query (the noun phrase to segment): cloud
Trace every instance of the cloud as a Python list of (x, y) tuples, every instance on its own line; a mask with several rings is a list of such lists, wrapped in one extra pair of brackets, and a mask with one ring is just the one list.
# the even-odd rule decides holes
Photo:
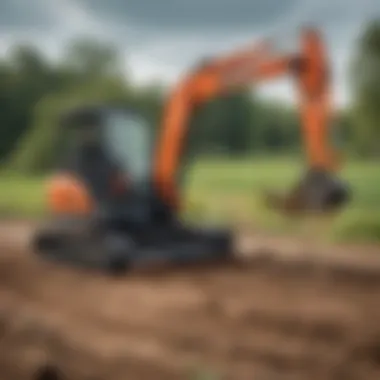
[(186, 29), (192, 31), (196, 29), (203, 30), (233, 28), (248, 28), (254, 25), (262, 25), (268, 22), (272, 22), (295, 4), (299, 0), (268, 0), (264, 1), (250, 0), (193, 0), (189, 1), (179, 0), (162, 0), (158, 1), (140, 0), (110, 0), (106, 2), (102, 0), (81, 0), (83, 4), (96, 13), (115, 22), (123, 23), (127, 19), (135, 24), (143, 25), (144, 27), (171, 30)]
[[(330, 51), (335, 79), (336, 97), (339, 102), (345, 102), (350, 96), (345, 82), (346, 69), (355, 39), (366, 21), (375, 17), (380, 17), (380, 0), (192, 0), (39, 0), (0, 0), (0, 50), (4, 51), (17, 40), (31, 41), (37, 44), (51, 56), (57, 56), (68, 40), (77, 35), (87, 35), (115, 43), (121, 50), (126, 61), (126, 67), (131, 68), (135, 81), (142, 82), (160, 78), (169, 83), (176, 81), (178, 77), (201, 58), (234, 48), (239, 45), (263, 37), (272, 36), (281, 50), (294, 47), (299, 27), (306, 23), (313, 23), (323, 31)], [(291, 88), (289, 82), (284, 80), (272, 85), (264, 86), (262, 93), (289, 100)]]
[(43, 6), (42, 2), (38, 1), (14, 0), (0, 0), (0, 31), (2, 32), (7, 31), (35, 29), (47, 29), (53, 27), (53, 25), (47, 14), (43, 10)]

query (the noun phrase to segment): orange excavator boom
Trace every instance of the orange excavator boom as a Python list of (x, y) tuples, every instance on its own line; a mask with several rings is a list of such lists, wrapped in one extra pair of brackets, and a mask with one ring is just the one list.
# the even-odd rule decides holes
[(184, 78), (173, 91), (166, 106), (156, 153), (154, 177), (159, 190), (166, 201), (175, 207), (179, 206), (179, 200), (175, 179), (188, 130), (189, 120), (195, 106), (208, 100), (233, 90), (259, 84), (286, 74), (293, 77), (298, 90), (298, 98), (303, 138), (309, 167), (317, 168), (325, 170), (334, 170), (337, 164), (335, 155), (329, 145), (328, 136), (328, 127), (330, 123), (332, 108), (330, 102), (330, 82), (328, 60), (323, 41), (317, 30), (311, 29), (304, 29), (301, 34), (300, 51), (294, 54), (280, 55), (272, 51), (269, 44), (265, 42), (234, 52), (223, 57), (212, 59), (196, 69)]

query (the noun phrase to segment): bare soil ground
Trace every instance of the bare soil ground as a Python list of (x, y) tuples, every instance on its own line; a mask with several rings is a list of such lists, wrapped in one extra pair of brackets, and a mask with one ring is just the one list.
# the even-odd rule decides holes
[[(313, 247), (310, 243), (255, 235), (239, 237), (247, 253), (241, 265), (134, 275), (121, 279), (111, 279), (101, 275), (60, 267), (40, 261), (26, 249), (32, 223), (8, 222), (0, 225), (0, 379), (33, 379), (46, 364), (52, 365), (65, 378), (72, 380), (93, 379), (101, 380), (192, 379), (192, 370), (210, 369), (227, 379), (240, 380), (312, 379), (319, 380), (380, 379), (380, 247)], [(39, 379), (54, 379), (46, 374)]]

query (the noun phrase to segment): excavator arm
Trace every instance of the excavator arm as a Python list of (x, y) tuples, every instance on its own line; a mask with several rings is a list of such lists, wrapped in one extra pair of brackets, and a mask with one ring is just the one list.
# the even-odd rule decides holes
[(303, 138), (309, 167), (330, 171), (336, 169), (337, 162), (328, 141), (328, 127), (332, 112), (330, 102), (329, 71), (326, 54), (322, 40), (316, 30), (309, 29), (302, 31), (300, 53), (285, 55), (277, 55), (271, 51), (269, 44), (264, 43), (238, 51), (221, 58), (213, 59), (196, 69), (181, 81), (171, 94), (164, 111), (164, 115), (155, 158), (155, 182), (163, 198), (175, 208), (179, 206), (176, 183), (175, 179), (188, 130), (189, 122), (195, 107), (217, 96), (252, 85), (256, 85), (286, 74), (293, 77), (298, 90), (298, 98)]

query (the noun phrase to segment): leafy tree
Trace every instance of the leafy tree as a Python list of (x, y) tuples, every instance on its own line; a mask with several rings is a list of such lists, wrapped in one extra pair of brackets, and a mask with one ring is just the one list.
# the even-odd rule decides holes
[(3, 64), (0, 76), (1, 77), (0, 96), (0, 109), (3, 111), (0, 116), (0, 121), (2, 125), (2, 138), (0, 144), (0, 156), (7, 154), (12, 150), (19, 136), (25, 131), (28, 126), (28, 122), (32, 114), (35, 103), (47, 92), (54, 89), (51, 86), (49, 68), (43, 56), (36, 48), (29, 46), (20, 46), (11, 51), (9, 61)]
[(72, 91), (60, 93), (43, 98), (35, 108), (32, 126), (21, 140), (19, 145), (11, 157), (10, 162), (11, 168), (20, 172), (34, 173), (46, 171), (53, 166), (58, 157), (61, 139), (64, 139), (64, 131), (59, 128), (59, 123), (60, 117), (66, 110), (87, 104), (110, 103), (126, 103), (129, 96), (128, 90), (118, 81), (107, 81), (101, 80), (96, 82), (79, 87)]
[(63, 64), (68, 67), (78, 75), (79, 79), (86, 80), (107, 76), (120, 75), (120, 59), (117, 51), (114, 47), (99, 41), (83, 37), (74, 41), (68, 46)]
[(351, 72), (351, 83), (354, 93), (354, 100), (351, 112), (355, 127), (352, 131), (352, 135), (356, 148), (361, 155), (367, 156), (380, 155), (380, 49), (380, 20), (375, 20), (369, 24), (360, 39), (352, 65)]

